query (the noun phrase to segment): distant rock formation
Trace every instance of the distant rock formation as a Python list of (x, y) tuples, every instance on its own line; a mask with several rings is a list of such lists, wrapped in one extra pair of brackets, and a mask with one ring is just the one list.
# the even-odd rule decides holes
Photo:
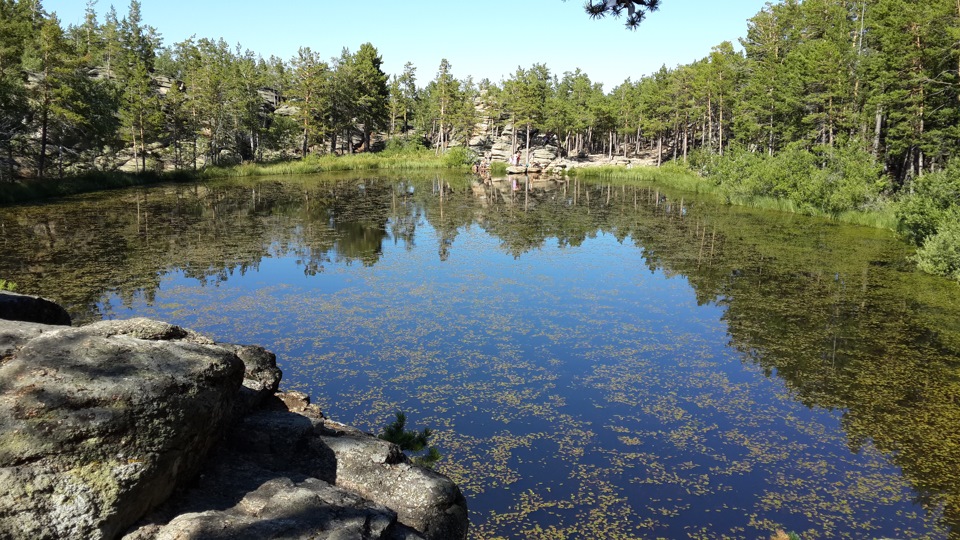
[(0, 537), (18, 539), (61, 538), (71, 539), (282, 538), (458, 539), (467, 537), (466, 501), (455, 484), (442, 475), (412, 464), (396, 446), (328, 419), (303, 394), (277, 392), (281, 375), (273, 354), (259, 347), (223, 344), (177, 326), (144, 318), (122, 321), (103, 321), (80, 327), (56, 326), (34, 322), (0, 320), (0, 487)]
[[(488, 135), (479, 135), (472, 138), (468, 146), (479, 155), (488, 157), (491, 161), (509, 163), (513, 148), (513, 126), (508, 124), (498, 137), (494, 138)], [(557, 146), (546, 144), (531, 137), (530, 157), (529, 161), (531, 165), (537, 162), (541, 167), (545, 167), (560, 157), (560, 150)], [(519, 138), (516, 151), (521, 151), (521, 158), (525, 163), (527, 159), (526, 148), (522, 139)]]

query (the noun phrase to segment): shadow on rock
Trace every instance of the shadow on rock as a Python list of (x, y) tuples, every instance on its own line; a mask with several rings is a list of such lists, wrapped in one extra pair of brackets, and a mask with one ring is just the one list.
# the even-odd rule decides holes
[(397, 446), (326, 418), (304, 393), (277, 391), (281, 375), (274, 354), (259, 347), (216, 343), (196, 333), (158, 321), (135, 319), (127, 321), (104, 321), (77, 328), (0, 319), (0, 487), (0, 538), (114, 539), (121, 536), (133, 540), (177, 538), (282, 538), (458, 539), (467, 537), (466, 501), (455, 484), (446, 477), (412, 464)]

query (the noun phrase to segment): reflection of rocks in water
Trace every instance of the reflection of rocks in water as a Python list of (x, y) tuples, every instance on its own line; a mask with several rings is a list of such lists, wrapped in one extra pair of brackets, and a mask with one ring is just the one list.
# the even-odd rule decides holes
[[(536, 200), (565, 187), (567, 183), (565, 179), (535, 175), (510, 175), (505, 177), (491, 178), (489, 182), (474, 184), (472, 191), (477, 198), (487, 201), (495, 201), (511, 205), (518, 202), (523, 203), (523, 194), (529, 194)], [(529, 207), (529, 197), (527, 201)]]

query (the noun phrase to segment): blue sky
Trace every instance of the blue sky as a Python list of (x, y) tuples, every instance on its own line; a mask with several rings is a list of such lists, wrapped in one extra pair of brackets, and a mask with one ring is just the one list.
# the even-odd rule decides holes
[[(582, 0), (376, 0), (272, 0), (267, 2), (242, 0), (141, 0), (143, 21), (161, 33), (167, 46), (193, 36), (223, 40), (266, 57), (274, 55), (289, 61), (301, 46), (308, 46), (325, 57), (337, 57), (345, 46), (355, 52), (365, 41), (374, 44), (384, 60), (384, 72), (398, 74), (408, 60), (417, 67), (417, 85), (422, 86), (434, 78), (441, 59), (447, 57), (457, 78), (473, 77), (498, 82), (520, 68), (543, 62), (556, 75), (579, 68), (609, 91), (629, 77), (634, 80), (658, 70), (661, 65), (674, 66), (706, 57), (712, 47), (727, 39), (735, 44), (746, 33), (747, 21), (763, 7), (767, 0), (663, 0), (661, 9), (649, 16), (637, 31), (626, 30), (619, 19), (591, 20), (583, 11)], [(82, 23), (86, 0), (42, 0), (47, 11), (55, 11), (64, 25)], [(102, 19), (112, 2), (99, 0), (95, 9)], [(120, 19), (127, 13), (128, 0), (114, 1)]]

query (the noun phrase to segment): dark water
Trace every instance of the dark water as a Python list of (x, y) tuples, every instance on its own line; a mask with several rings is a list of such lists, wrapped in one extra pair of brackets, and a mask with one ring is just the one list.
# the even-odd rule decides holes
[(21, 292), (44, 294), (68, 306), (77, 322), (144, 315), (188, 326), (222, 341), (262, 344), (278, 354), (287, 388), (309, 392), (331, 417), (377, 432), (400, 408), (415, 427), (432, 427), (443, 458), (437, 467), (460, 483), (469, 501), (474, 538), (767, 538), (778, 529), (799, 532), (803, 538), (960, 538), (960, 286), (914, 272), (905, 246), (888, 233), (793, 216), (726, 207), (685, 194), (645, 187), (576, 182), (481, 186), (463, 178), (420, 178), (301, 178), (119, 191), (35, 206), (0, 208), (0, 277), (16, 282)]

